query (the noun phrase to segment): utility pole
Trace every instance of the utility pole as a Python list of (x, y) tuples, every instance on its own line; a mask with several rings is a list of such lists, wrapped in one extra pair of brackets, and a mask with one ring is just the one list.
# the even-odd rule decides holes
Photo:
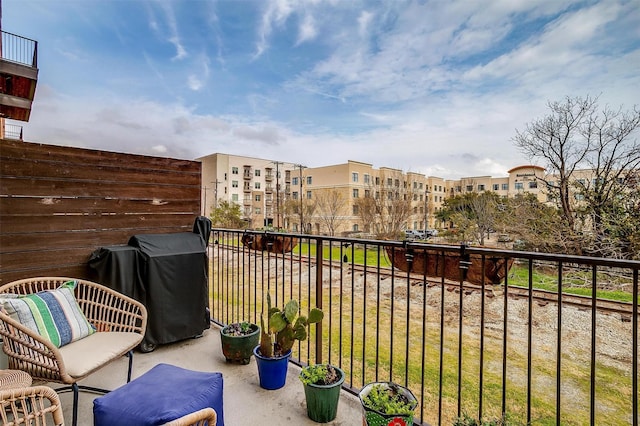
[(276, 217), (277, 227), (276, 229), (280, 230), (280, 195), (279, 197), (280, 192), (279, 171), (279, 165), (285, 164), (283, 162), (275, 161), (271, 162), (276, 165)]
[(300, 199), (300, 224), (301, 228), (299, 232), (304, 233), (305, 226), (304, 224), (303, 201), (303, 170), (307, 167), (300, 164), (295, 164), (294, 167), (299, 169), (299, 183), (300, 189), (299, 193)]
[(211, 183), (215, 185), (214, 192), (214, 209), (218, 208), (217, 207), (218, 193), (218, 184), (223, 183), (216, 179), (215, 181), (211, 182)]
[(424, 231), (426, 235), (428, 228), (428, 214), (429, 200), (428, 202), (430, 192), (427, 184), (425, 192), (425, 203), (424, 222)]

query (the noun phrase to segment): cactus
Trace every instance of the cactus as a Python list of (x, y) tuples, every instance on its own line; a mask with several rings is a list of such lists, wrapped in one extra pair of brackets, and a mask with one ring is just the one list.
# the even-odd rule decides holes
[(317, 308), (313, 308), (309, 313), (309, 318), (299, 314), (299, 306), (297, 300), (290, 300), (285, 306), (283, 310), (271, 306), (271, 299), (269, 294), (267, 294), (267, 309), (268, 323), (266, 328), (263, 317), (261, 317), (261, 331), (260, 352), (262, 356), (269, 357), (276, 357), (284, 355), (291, 350), (296, 340), (303, 341), (307, 339), (307, 329), (308, 325), (319, 322), (323, 319), (323, 312)]

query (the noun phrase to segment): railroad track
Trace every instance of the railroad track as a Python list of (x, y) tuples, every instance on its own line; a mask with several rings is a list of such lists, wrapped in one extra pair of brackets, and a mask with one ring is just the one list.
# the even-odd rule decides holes
[[(347, 266), (352, 273), (360, 272), (375, 273), (385, 277), (393, 277), (397, 279), (409, 279), (412, 286), (416, 286), (425, 284), (431, 287), (443, 285), (443, 280), (439, 277), (425, 277), (420, 273), (409, 273), (407, 278), (407, 273), (400, 270), (388, 267), (366, 266), (348, 262)], [(629, 302), (621, 302), (598, 298), (596, 302), (596, 309), (598, 313), (619, 314), (623, 320), (632, 320), (633, 310), (633, 304)], [(592, 301), (591, 297), (562, 292), (561, 300), (562, 306), (572, 306), (585, 310), (592, 310)], [(551, 303), (558, 304), (558, 292), (533, 288), (531, 295), (534, 302), (541, 306)], [(483, 286), (464, 282), (460, 290), (460, 283), (444, 279), (444, 285), (449, 291), (463, 291), (467, 294), (483, 290)], [(507, 290), (507, 296), (514, 299), (528, 298), (530, 293), (529, 289), (521, 286), (508, 285)], [(271, 258), (284, 258), (290, 261), (315, 264), (315, 258), (304, 257), (300, 258), (290, 253), (268, 253)], [(245, 251), (266, 256), (258, 252), (241, 247), (233, 246), (226, 246), (225, 249), (237, 252)], [(497, 288), (503, 289), (504, 285), (485, 284), (484, 291), (488, 293), (494, 293)], [(344, 263), (339, 261), (329, 262), (325, 260), (325, 265), (337, 269), (345, 269)]]

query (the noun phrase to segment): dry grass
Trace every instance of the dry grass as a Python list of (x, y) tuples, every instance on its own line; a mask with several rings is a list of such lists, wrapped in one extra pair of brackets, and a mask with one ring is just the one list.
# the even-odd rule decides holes
[[(440, 286), (426, 288), (399, 276), (381, 280), (374, 274), (351, 273), (347, 263), (338, 270), (323, 269), (322, 304), (325, 315), (322, 328), (323, 359), (344, 368), (347, 378), (345, 384), (356, 389), (371, 381), (390, 380), (409, 386), (420, 402), (417, 419), (437, 424), (440, 396), (442, 400), (441, 413), (443, 424), (451, 423), (458, 413), (458, 380), (460, 384), (461, 411), (476, 415), (481, 397), (484, 417), (500, 417), (503, 391), (504, 328), (506, 323), (506, 409), (512, 424), (525, 424), (527, 401), (527, 334), (528, 308), (525, 301), (508, 300), (507, 322), (504, 317), (504, 300), (500, 291), (485, 299), (484, 329), (480, 329), (482, 297), (479, 292), (463, 295)], [(292, 298), (300, 300), (302, 311), (319, 304), (315, 297), (315, 268), (263, 256), (233, 255), (224, 251), (223, 269), (212, 276), (214, 301), (224, 300), (224, 311), (211, 313), (224, 322), (241, 319), (259, 320), (264, 295), (268, 290), (279, 305)], [(599, 321), (597, 333), (596, 418), (607, 424), (628, 424), (631, 418), (631, 325), (614, 318), (603, 318)], [(565, 308), (563, 312), (561, 374), (561, 423), (569, 425), (589, 424), (590, 313)], [(551, 305), (534, 307), (531, 361), (531, 391), (532, 423), (537, 424), (556, 424), (556, 389), (557, 309)], [(310, 339), (294, 349), (294, 357), (304, 362), (315, 362), (315, 329), (311, 328)], [(484, 335), (484, 364), (480, 366), (480, 335)], [(234, 313), (230, 318), (225, 316), (228, 305)], [(462, 299), (462, 333), (459, 328)], [(483, 374), (482, 390), (479, 383), (481, 370)]]

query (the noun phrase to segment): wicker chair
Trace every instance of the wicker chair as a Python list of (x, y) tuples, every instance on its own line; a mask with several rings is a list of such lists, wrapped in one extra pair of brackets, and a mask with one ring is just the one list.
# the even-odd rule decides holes
[(184, 416), (180, 418), (167, 423), (163, 426), (215, 426), (217, 419), (217, 414), (213, 408), (205, 408)]
[(34, 386), (0, 391), (0, 418), (2, 421), (2, 425), (10, 426), (19, 425), (30, 425), (32, 424), (44, 426), (51, 424), (58, 426), (64, 425), (64, 421), (62, 409), (58, 395), (54, 390), (46, 386)]
[(31, 294), (41, 291), (55, 289), (69, 280), (77, 280), (75, 295), (80, 308), (90, 323), (96, 328), (97, 332), (89, 336), (59, 348), (46, 339), (11, 318), (0, 307), (0, 334), (4, 341), (3, 350), (8, 356), (9, 368), (26, 371), (37, 381), (62, 383), (68, 385), (56, 390), (58, 392), (73, 391), (73, 426), (77, 424), (78, 395), (79, 389), (105, 394), (108, 390), (78, 385), (77, 382), (124, 355), (129, 357), (127, 383), (131, 378), (133, 355), (133, 349), (141, 343), (146, 329), (147, 317), (146, 309), (140, 302), (99, 284), (89, 281), (63, 277), (38, 277), (11, 282), (0, 287), (0, 293)]

